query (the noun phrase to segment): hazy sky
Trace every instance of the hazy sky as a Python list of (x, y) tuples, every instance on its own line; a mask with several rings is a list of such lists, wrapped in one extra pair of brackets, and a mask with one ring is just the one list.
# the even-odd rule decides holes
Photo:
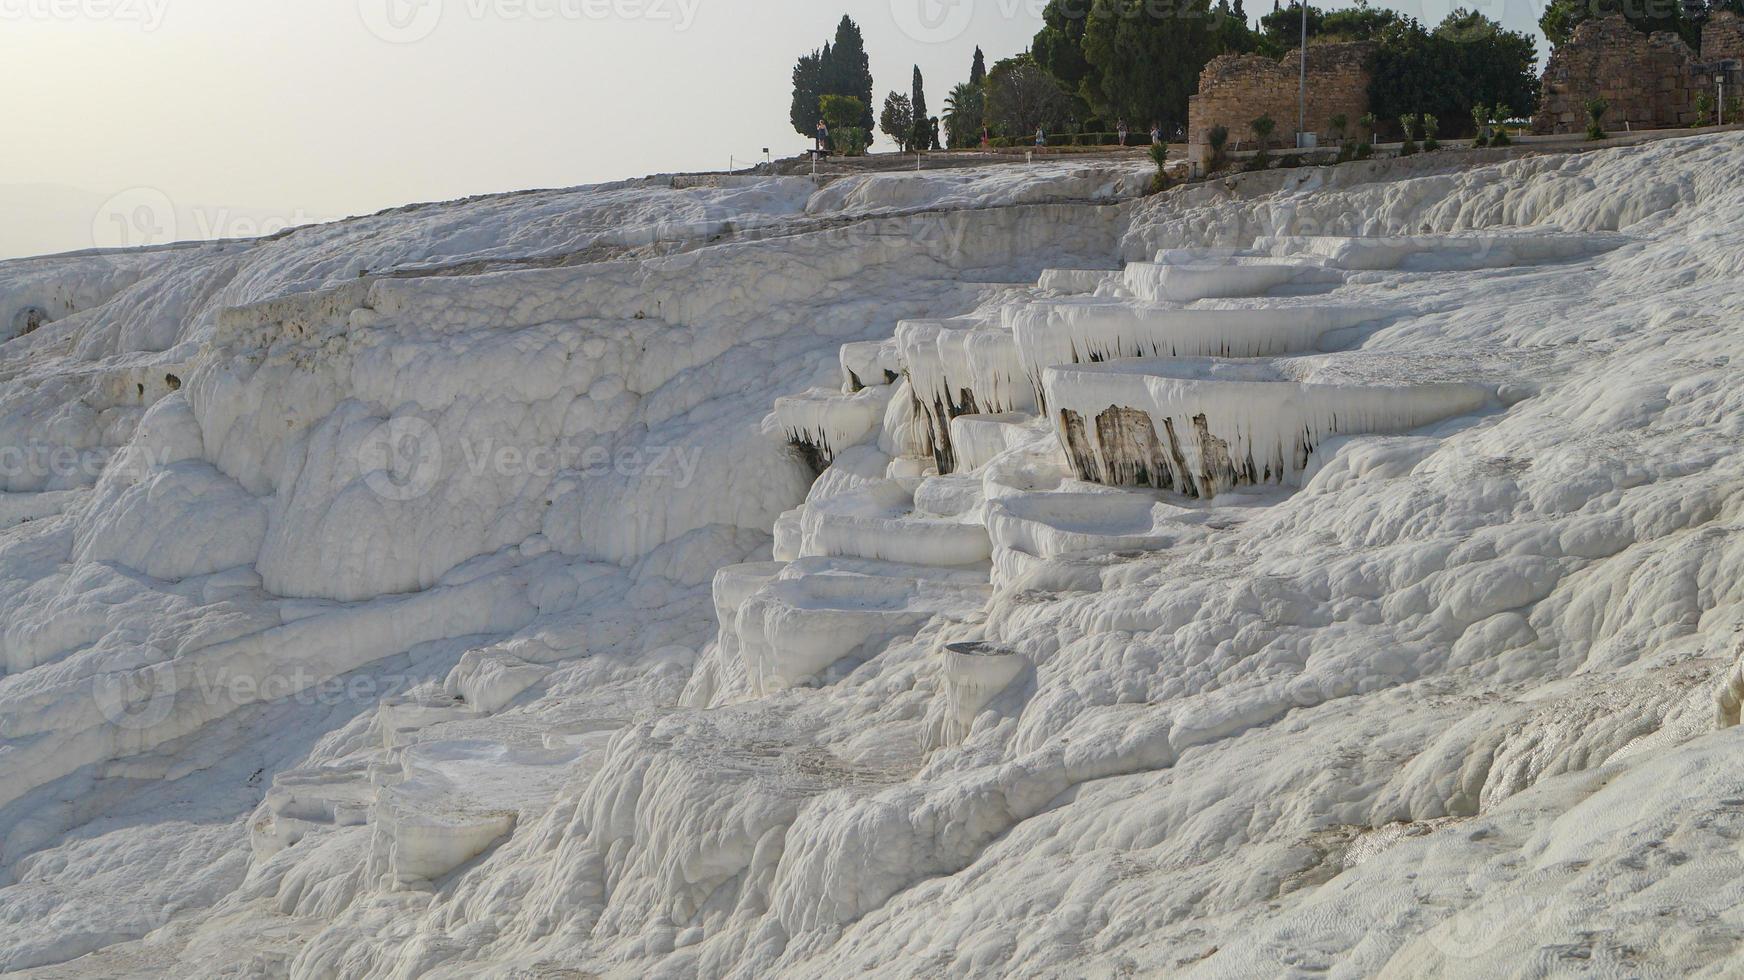
[[(761, 147), (789, 155), (807, 144), (787, 123), (791, 67), (797, 56), (827, 40), (845, 11), (864, 29), (878, 92), (908, 89), (912, 65), (921, 65), (934, 114), (952, 85), (965, 79), (975, 44), (993, 60), (1023, 50), (1037, 28), (1044, 0), (0, 0), (0, 92), (7, 92), (0, 169), (0, 257), (146, 241), (166, 229), (133, 227), (121, 215), (172, 214), (174, 238), (247, 235), (293, 223), (370, 212), (405, 203), (532, 187), (566, 186), (665, 171), (718, 169), (759, 158)], [(1535, 24), (1538, 0), (1487, 0), (1476, 7), (1519, 30)], [(1455, 4), (1409, 0), (1407, 12), (1434, 23)]]

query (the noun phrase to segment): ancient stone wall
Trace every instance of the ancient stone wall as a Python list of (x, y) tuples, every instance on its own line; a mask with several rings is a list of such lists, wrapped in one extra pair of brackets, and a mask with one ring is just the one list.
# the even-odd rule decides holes
[(1621, 15), (1581, 23), (1570, 40), (1555, 48), (1547, 65), (1539, 110), (1534, 119), (1534, 131), (1541, 134), (1567, 133), (1583, 131), (1587, 123), (1586, 102), (1598, 96), (1610, 103), (1603, 124), (1611, 131), (1685, 127), (1697, 123), (1696, 95), (1715, 92), (1715, 73), (1727, 73), (1729, 80), (1737, 76), (1736, 67), (1725, 63), (1744, 58), (1744, 19), (1728, 12), (1713, 15), (1704, 27), (1701, 53), (1692, 52), (1680, 37), (1664, 31), (1646, 36), (1628, 25)]
[(1701, 57), (1704, 62), (1711, 63), (1728, 60), (1744, 61), (1744, 18), (1730, 12), (1718, 12), (1711, 15), (1703, 28)]
[[(1196, 163), (1204, 157), (1208, 132), (1217, 125), (1228, 127), (1231, 148), (1239, 141), (1247, 148), (1254, 143), (1251, 122), (1268, 114), (1277, 125), (1270, 142), (1275, 146), (1291, 146), (1299, 117), (1300, 54), (1293, 51), (1277, 61), (1255, 55), (1222, 55), (1212, 60), (1201, 73), (1198, 94), (1189, 99), (1189, 155)], [(1341, 113), (1347, 117), (1347, 132), (1355, 134), (1357, 119), (1367, 112), (1374, 45), (1365, 41), (1309, 45), (1307, 93), (1307, 128), (1327, 142), (1331, 133), (1330, 118)]]

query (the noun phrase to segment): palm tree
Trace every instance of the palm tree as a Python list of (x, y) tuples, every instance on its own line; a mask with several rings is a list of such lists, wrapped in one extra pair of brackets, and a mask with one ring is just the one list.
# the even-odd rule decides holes
[(984, 116), (985, 99), (982, 86), (966, 82), (957, 84), (945, 99), (943, 119), (946, 127), (948, 148), (958, 148), (973, 146), (977, 142)]

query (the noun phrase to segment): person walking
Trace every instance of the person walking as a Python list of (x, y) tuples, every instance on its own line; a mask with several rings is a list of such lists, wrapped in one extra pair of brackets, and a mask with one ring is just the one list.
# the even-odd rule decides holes
[(1035, 145), (1037, 149), (1045, 149), (1047, 143), (1047, 139), (1044, 127), (1039, 126), (1036, 132)]
[(1151, 141), (1152, 145), (1158, 145), (1163, 143), (1163, 139), (1160, 122), (1153, 122), (1151, 129)]
[(1120, 148), (1124, 148), (1128, 145), (1129, 128), (1125, 119), (1120, 119), (1117, 124), (1117, 129)]

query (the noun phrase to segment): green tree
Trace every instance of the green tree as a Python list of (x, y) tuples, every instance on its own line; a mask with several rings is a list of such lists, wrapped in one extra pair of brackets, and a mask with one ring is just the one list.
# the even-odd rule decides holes
[(858, 97), (827, 94), (820, 98), (820, 114), (830, 129), (832, 149), (845, 155), (856, 156), (863, 153), (868, 143), (869, 131), (857, 124), (869, 114), (865, 104)]
[(1231, 5), (1230, 0), (1219, 0), (1212, 10), (1213, 55), (1228, 53), (1246, 54), (1254, 51), (1258, 45), (1259, 39), (1247, 21), (1240, 0)]
[(1187, 99), (1197, 91), (1199, 73), (1216, 52), (1208, 0), (1182, 0), (1178, 3), (1160, 4), (1152, 0), (1093, 0), (1085, 23), (1083, 53), (1096, 72), (1084, 80), (1090, 103), (1103, 117), (1158, 121), (1167, 130), (1187, 122)]
[(1013, 138), (1023, 138), (1034, 132), (1038, 127), (1053, 130), (1074, 111), (1074, 101), (1051, 76), (1040, 68), (1029, 53), (997, 62), (990, 71), (986, 83), (986, 116), (988, 124), (996, 133)]
[(985, 116), (985, 92), (980, 84), (966, 82), (956, 85), (944, 102), (944, 119), (947, 146), (953, 149), (972, 147), (978, 145)]
[(795, 129), (802, 135), (809, 137), (814, 135), (820, 117), (819, 100), (825, 93), (824, 82), (830, 51), (827, 43), (823, 48), (801, 57), (793, 71), (793, 92), (790, 113), (790, 120)]
[(1463, 135), (1475, 104), (1530, 106), (1537, 103), (1536, 47), (1531, 37), (1502, 29), (1499, 24), (1469, 10), (1454, 10), (1432, 33), (1414, 19), (1404, 18), (1386, 28), (1380, 36), (1369, 93), (1371, 108), (1380, 118), (1395, 119), (1407, 113), (1427, 112), (1462, 131), (1449, 136)]
[(978, 46), (975, 51), (968, 83), (978, 88), (984, 85), (987, 75), (987, 69), (985, 55)]
[[(1362, 0), (1353, 7), (1330, 12), (1308, 5), (1308, 32), (1311, 42), (1359, 41), (1374, 40), (1402, 19), (1399, 14), (1389, 9), (1371, 7), (1366, 0)], [(1261, 18), (1257, 39), (1259, 52), (1273, 58), (1299, 48), (1302, 30), (1302, 7), (1298, 2), (1279, 8)]]
[(904, 151), (912, 149), (915, 144), (914, 140), (917, 131), (915, 115), (910, 97), (891, 91), (884, 101), (880, 121), (880, 130)]
[(1089, 94), (1097, 89), (1101, 73), (1088, 62), (1084, 49), (1084, 39), (1089, 11), (1093, 4), (1080, 0), (1050, 0), (1042, 11), (1043, 26), (1032, 41), (1031, 52), (1037, 64), (1057, 81), (1068, 92), (1095, 102)]
[(873, 79), (861, 29), (849, 16), (844, 15), (838, 26), (833, 44), (825, 67), (823, 93), (858, 98), (863, 108), (863, 115), (856, 125), (869, 133), (874, 123), (872, 114), (873, 96)]
[(917, 64), (913, 69), (911, 101), (914, 132), (911, 144), (914, 148), (926, 149), (930, 141), (929, 127), (930, 121), (925, 93), (922, 73)]
[(1725, 4), (1704, 5), (1695, 0), (1688, 4), (1669, 2), (1642, 2), (1638, 0), (1552, 0), (1541, 15), (1539, 26), (1552, 45), (1559, 45), (1567, 42), (1579, 26), (1586, 21), (1621, 14), (1632, 27), (1644, 34), (1667, 31), (1678, 34), (1693, 47), (1699, 48), (1702, 24), (1708, 11), (1725, 8)]

